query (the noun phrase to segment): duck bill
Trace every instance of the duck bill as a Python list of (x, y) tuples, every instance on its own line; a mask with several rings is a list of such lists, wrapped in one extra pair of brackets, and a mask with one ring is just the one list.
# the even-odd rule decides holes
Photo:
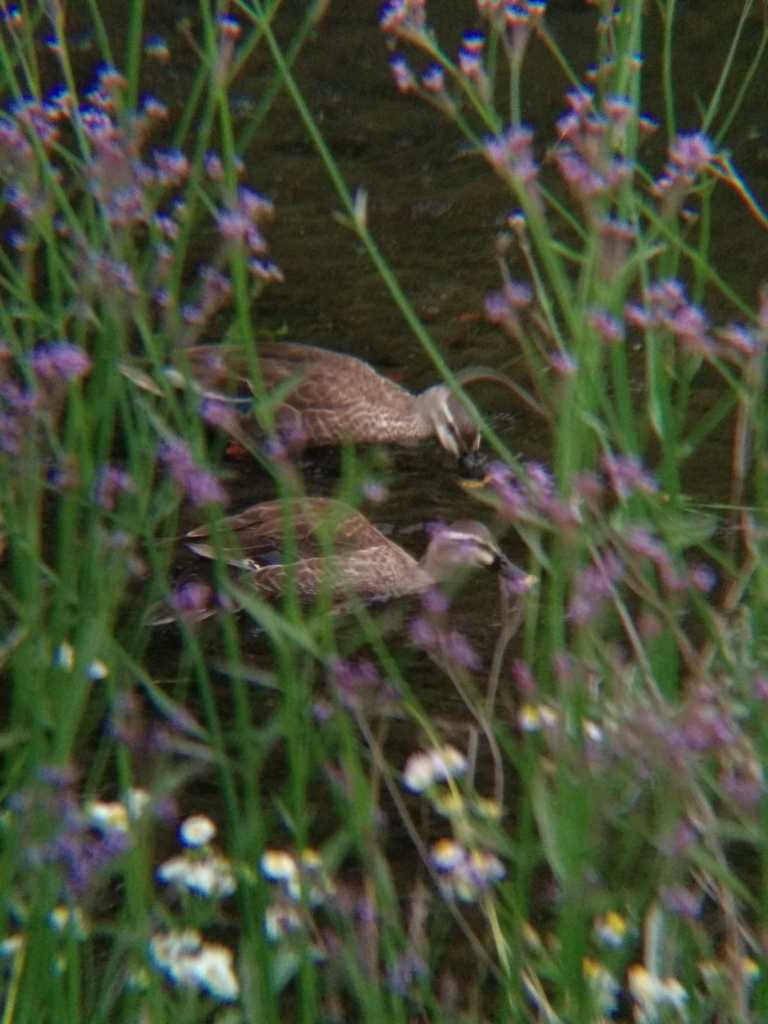
[(477, 479), (459, 478), (459, 484), (461, 488), (467, 491), (472, 491), (479, 490), (485, 487), (488, 482), (488, 478)]
[(475, 489), (485, 485), (488, 478), (488, 472), (487, 468), (488, 460), (485, 455), (477, 451), (467, 451), (460, 455), (459, 462), (460, 485), (467, 490)]

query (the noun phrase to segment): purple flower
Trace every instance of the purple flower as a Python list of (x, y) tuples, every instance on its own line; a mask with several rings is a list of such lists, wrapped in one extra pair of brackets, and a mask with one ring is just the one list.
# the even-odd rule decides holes
[(520, 338), (523, 333), (519, 312), (530, 306), (532, 299), (531, 289), (526, 285), (507, 281), (501, 291), (490, 292), (485, 296), (484, 307), (486, 316), (489, 321), (502, 327), (515, 337)]
[(107, 218), (110, 224), (117, 227), (128, 227), (133, 224), (146, 222), (147, 217), (143, 193), (137, 185), (131, 185), (126, 187), (115, 189), (104, 197), (104, 207)]
[(654, 193), (664, 200), (663, 213), (668, 217), (675, 214), (681, 206), (685, 197), (692, 187), (697, 176), (707, 169), (714, 159), (714, 153), (711, 142), (703, 133), (692, 133), (677, 136), (669, 148), (669, 159), (663, 174), (654, 182)]
[(274, 208), (272, 202), (266, 197), (245, 186), (241, 186), (238, 192), (239, 207), (252, 223), (258, 224), (271, 219), (274, 214)]
[(596, 507), (601, 503), (604, 496), (605, 490), (603, 483), (597, 473), (590, 471), (584, 471), (574, 476), (572, 484), (574, 494), (580, 499), (590, 505)]
[(643, 527), (635, 526), (628, 530), (625, 535), (625, 542), (629, 550), (643, 558), (647, 558), (658, 564), (669, 561), (669, 555), (661, 542)]
[(531, 198), (537, 197), (536, 182), (539, 169), (533, 154), (533, 132), (525, 127), (512, 127), (502, 134), (486, 139), (482, 151), (493, 168), (500, 174), (510, 174), (516, 177), (526, 188)]
[(356, 660), (336, 658), (328, 666), (330, 680), (343, 707), (354, 709), (364, 705), (370, 710), (377, 708), (391, 707), (399, 699), (397, 692), (392, 685), (381, 677), (375, 665), (366, 658)]
[(241, 209), (234, 210), (221, 210), (216, 213), (216, 221), (220, 232), (222, 236), (226, 241), (235, 242), (240, 242), (245, 239), (251, 225), (248, 217)]
[(106, 258), (100, 258), (96, 263), (96, 271), (101, 282), (105, 285), (113, 286), (131, 297), (137, 296), (139, 292), (133, 270), (127, 263)]
[(146, 55), (164, 63), (170, 60), (170, 50), (167, 42), (163, 37), (157, 36), (151, 36), (146, 41), (144, 45), (144, 52)]
[(189, 162), (186, 156), (179, 150), (173, 150), (165, 151), (157, 150), (153, 153), (156, 170), (157, 180), (162, 186), (173, 187), (183, 184), (189, 174)]
[(409, 950), (395, 958), (388, 968), (386, 979), (386, 985), (400, 997), (407, 997), (409, 993), (425, 982), (429, 977), (429, 967), (424, 958), (415, 951)]
[(459, 631), (447, 628), (443, 621), (442, 616), (438, 619), (422, 616), (418, 616), (411, 621), (409, 629), (411, 639), (414, 644), (458, 668), (475, 671), (481, 667), (481, 660), (466, 636)]
[(710, 593), (714, 588), (717, 582), (717, 575), (713, 567), (704, 563), (698, 563), (691, 568), (689, 575), (690, 585), (697, 591), (701, 593)]
[(481, 74), (483, 65), (480, 53), (469, 49), (465, 46), (461, 46), (458, 52), (458, 63), (461, 72), (469, 79), (478, 78)]
[(192, 326), (203, 326), (207, 319), (204, 311), (201, 307), (187, 302), (182, 308), (182, 315), (185, 323)]
[(96, 504), (109, 511), (113, 510), (119, 496), (123, 494), (135, 494), (135, 483), (129, 473), (114, 466), (106, 466), (98, 475), (93, 488), (93, 497)]
[(426, 13), (424, 0), (390, 0), (382, 10), (379, 21), (380, 28), (386, 33), (390, 33), (411, 39), (420, 38), (426, 28)]
[(510, 563), (503, 565), (499, 580), (504, 593), (510, 598), (518, 598), (530, 592), (537, 582), (535, 577), (526, 573), (514, 564)]
[(594, 95), (592, 91), (582, 88), (577, 88), (568, 91), (566, 95), (566, 101), (575, 115), (582, 118), (591, 112), (593, 108)]
[(38, 378), (48, 381), (62, 380), (67, 381), (72, 381), (80, 379), (89, 373), (92, 365), (91, 357), (82, 349), (68, 342), (64, 341), (37, 345), (30, 355), (30, 362)]
[(163, 444), (160, 449), (159, 456), (167, 468), (174, 482), (186, 492), (187, 496), (194, 504), (199, 505), (214, 503), (225, 504), (227, 500), (226, 493), (213, 474), (197, 465), (185, 443), (178, 438)]
[(399, 92), (405, 94), (416, 90), (417, 84), (416, 79), (411, 70), (405, 57), (400, 54), (394, 54), (390, 59), (389, 63), (396, 86)]
[(606, 115), (618, 129), (622, 129), (626, 126), (633, 113), (633, 107), (630, 101), (624, 97), (608, 97), (604, 100), (603, 107)]
[(448, 595), (438, 587), (430, 587), (421, 595), (421, 603), (423, 608), (428, 615), (432, 617), (438, 617), (443, 616), (448, 612), (450, 605), (450, 601)]
[(22, 428), (22, 423), (19, 417), (6, 414), (0, 414), (0, 451), (13, 455), (18, 454), (21, 448), (25, 431)]
[(443, 68), (437, 64), (432, 64), (422, 75), (422, 84), (427, 91), (436, 95), (443, 93), (445, 89), (445, 78)]
[(736, 742), (739, 730), (729, 712), (718, 704), (716, 694), (712, 687), (701, 685), (676, 732), (677, 745), (688, 751), (699, 753), (708, 753), (726, 749)]
[(755, 355), (763, 346), (764, 342), (757, 337), (755, 333), (742, 325), (732, 324), (717, 331), (718, 338), (727, 346), (731, 353), (749, 357)]
[(242, 27), (239, 21), (234, 16), (223, 14), (217, 15), (217, 24), (220, 32), (223, 37), (232, 40), (236, 40), (240, 35), (242, 31)]
[(152, 222), (165, 239), (174, 240), (178, 237), (180, 229), (178, 224), (173, 218), (166, 214), (158, 213), (154, 215)]
[(475, 30), (464, 32), (462, 39), (462, 45), (464, 49), (471, 53), (478, 54), (482, 53), (485, 43), (485, 37), (482, 32)]
[(9, 827), (14, 827), (17, 834), (16, 840), (29, 866), (49, 865), (60, 872), (62, 881), (71, 896), (78, 899), (89, 892), (129, 845), (131, 839), (127, 833), (111, 829), (102, 830), (95, 827), (77, 799), (75, 774), (67, 769), (43, 767), (35, 783), (12, 795), (9, 801)]
[(605, 310), (594, 309), (588, 313), (588, 321), (590, 325), (604, 342), (608, 344), (617, 344), (624, 341), (624, 328), (621, 322)]
[(601, 195), (608, 190), (608, 183), (604, 175), (593, 169), (581, 155), (572, 150), (566, 149), (556, 153), (555, 160), (559, 171), (566, 184), (580, 200), (585, 201)]
[(633, 303), (627, 303), (624, 308), (624, 312), (625, 320), (632, 326), (642, 330), (647, 329), (650, 325), (651, 319), (648, 313), (643, 307)]
[(701, 912), (702, 894), (679, 885), (664, 888), (661, 893), (661, 900), (665, 908), (671, 913), (677, 916), (691, 920), (698, 918)]
[(183, 615), (193, 615), (210, 609), (214, 604), (214, 593), (211, 586), (198, 580), (186, 580), (175, 588), (171, 596), (171, 604), (176, 611)]
[(220, 156), (214, 152), (210, 152), (206, 154), (204, 165), (206, 173), (211, 180), (220, 181), (224, 180), (224, 167)]
[(676, 172), (692, 176), (698, 174), (710, 164), (714, 156), (714, 152), (710, 141), (702, 132), (678, 135), (670, 146), (669, 153), (670, 164)]
[(282, 283), (285, 279), (283, 272), (273, 261), (254, 257), (249, 262), (249, 269), (254, 276), (261, 279), (266, 283)]
[(644, 468), (638, 459), (633, 456), (624, 456), (607, 453), (601, 458), (601, 464), (614, 494), (621, 500), (625, 500), (634, 493), (655, 494), (658, 489), (658, 484), (651, 474)]
[(203, 420), (208, 424), (232, 435), (237, 434), (241, 428), (241, 418), (237, 409), (232, 403), (217, 399), (207, 398), (201, 403), (200, 410)]
[(478, 671), (481, 666), (481, 659), (466, 636), (458, 630), (450, 630), (445, 633), (441, 640), (440, 648), (443, 655), (449, 662), (458, 667), (472, 671)]
[(672, 314), (665, 317), (663, 323), (668, 329), (688, 350), (697, 354), (706, 355), (714, 352), (714, 344), (707, 334), (709, 326), (707, 318), (701, 309), (691, 304), (685, 303), (678, 307)]
[(413, 619), (409, 626), (409, 631), (411, 640), (416, 646), (428, 649), (433, 648), (437, 642), (437, 630), (433, 623), (426, 618), (420, 616)]
[(594, 563), (581, 569), (576, 576), (572, 595), (568, 607), (568, 618), (581, 626), (593, 620), (613, 593), (614, 587), (621, 579), (624, 573), (623, 563), (612, 551), (604, 553), (599, 563)]
[(121, 91), (127, 88), (128, 83), (126, 78), (113, 65), (105, 64), (99, 69), (97, 78), (98, 88), (108, 93), (114, 91)]
[(226, 504), (228, 500), (227, 493), (212, 473), (201, 468), (196, 468), (187, 475), (185, 484), (188, 497), (192, 503), (199, 506), (216, 503), (221, 504)]
[(532, 513), (531, 505), (519, 481), (515, 479), (512, 469), (504, 463), (496, 460), (489, 465), (486, 476), (486, 482), (500, 500), (500, 511), (504, 516), (512, 521), (529, 517)]

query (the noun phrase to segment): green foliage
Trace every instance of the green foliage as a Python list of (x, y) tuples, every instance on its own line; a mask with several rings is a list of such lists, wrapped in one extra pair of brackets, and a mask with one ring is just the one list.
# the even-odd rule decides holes
[[(2, 1022), (255, 1021), (757, 1021), (765, 1018), (768, 984), (758, 965), (768, 918), (763, 764), (768, 754), (765, 533), (768, 490), (764, 390), (768, 296), (751, 297), (717, 257), (721, 206), (764, 231), (765, 219), (727, 147), (768, 46), (765, 10), (750, 0), (720, 19), (730, 39), (718, 77), (699, 96), (696, 130), (682, 133), (676, 2), (595, 4), (581, 18), (595, 35), (594, 68), (585, 73), (539, 3), (466, 5), (467, 28), (480, 24), (453, 59), (419, 0), (394, 0), (380, 15), (397, 87), (463, 137), (462, 156), (499, 181), (511, 207), (494, 241), (501, 281), (484, 310), (516, 356), (515, 398), (534, 416), (550, 468), (514, 455), (460, 386), (373, 234), (365, 190), (351, 188), (295, 69), (308, 42), (322, 44), (327, 3), (311, 2), (297, 26), (278, 2), (236, 0), (227, 14), (206, 3), (175, 26), (173, 42), (195, 58), (180, 77), (140, 0), (111, 23), (92, 0), (75, 11), (59, 0), (4, 8), (0, 33), (4, 245), (0, 250), (0, 443), (2, 728), (0, 732), (0, 1010)], [(314, 487), (286, 446), (241, 438), (255, 460), (236, 462), (215, 427), (246, 410), (257, 436), (276, 439), (285, 390), (267, 390), (259, 368), (265, 289), (292, 286), (268, 254), (272, 205), (249, 181), (279, 101), (289, 100), (337, 196), (337, 218), (375, 271), (417, 344), (478, 418), (493, 458), (475, 495), (497, 527), (519, 537), (527, 573), (502, 577), (478, 647), (464, 632), (473, 590), (425, 595), (416, 618), (351, 601), (338, 616), (330, 588), (304, 603), (293, 579), (282, 602), (268, 602), (215, 558), (204, 580), (197, 560), (179, 569), (179, 534), (206, 522), (216, 552), (228, 541), (220, 521), (227, 500), (300, 497)], [(214, 338), (242, 349), (251, 391), (212, 395), (195, 380), (189, 349)], [(335, 494), (356, 506), (389, 471), (378, 454), (344, 448)], [(527, 127), (528, 89), (540, 70), (570, 89), (561, 121)], [(654, 145), (643, 109), (643, 48), (656, 32), (661, 45), (649, 55), (664, 87)], [(413, 686), (420, 664), (439, 683), (440, 704)], [(301, 556), (301, 537), (286, 515), (284, 561)], [(254, 100), (247, 123), (236, 116), (235, 86)], [(93, 55), (79, 49), (84, 32), (105, 65), (92, 84)]]

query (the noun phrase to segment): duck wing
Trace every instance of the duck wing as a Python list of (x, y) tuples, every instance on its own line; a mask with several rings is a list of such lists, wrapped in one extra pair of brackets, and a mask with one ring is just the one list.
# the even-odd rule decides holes
[[(380, 375), (367, 363), (353, 356), (299, 343), (279, 342), (260, 345), (256, 353), (263, 384), (267, 392), (281, 387), (285, 393), (280, 408), (286, 415), (286, 423), (315, 444), (333, 444), (344, 440), (361, 441), (397, 440), (405, 427), (406, 435), (415, 416), (413, 396), (398, 384)], [(206, 345), (193, 347), (185, 351), (191, 374), (208, 395), (242, 398), (254, 391), (248, 358), (242, 347), (233, 345)]]
[(208, 526), (198, 527), (187, 534), (184, 539), (191, 550), (206, 558), (222, 557), (231, 564), (249, 568), (284, 566), (287, 558), (293, 563), (320, 559), (389, 546), (390, 542), (365, 516), (346, 504), (332, 499), (320, 498), (302, 499), (298, 498), (259, 503), (221, 521), (218, 545), (210, 544), (211, 531)]

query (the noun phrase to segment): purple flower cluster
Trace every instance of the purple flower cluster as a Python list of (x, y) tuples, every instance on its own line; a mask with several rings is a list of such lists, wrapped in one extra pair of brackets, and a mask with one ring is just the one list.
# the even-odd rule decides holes
[[(152, 126), (167, 118), (167, 108), (152, 97), (144, 98), (140, 112), (129, 118), (120, 109), (127, 82), (115, 68), (104, 66), (79, 107), (65, 87), (53, 90), (44, 102), (29, 99), (16, 104), (8, 115), (0, 119), (0, 176), (7, 181), (6, 199), (23, 221), (31, 221), (49, 205), (36, 163), (33, 142), (50, 151), (58, 139), (62, 122), (75, 122), (91, 148), (80, 171), (85, 188), (95, 199), (105, 220), (111, 227), (127, 230), (147, 226), (158, 235), (154, 263), (150, 268), (150, 288), (162, 308), (172, 302), (164, 286), (173, 268), (173, 253), (166, 244), (178, 238), (185, 212), (184, 203), (172, 198), (165, 210), (158, 209), (159, 201), (186, 185), (191, 168), (187, 156), (177, 149), (155, 149), (145, 158), (143, 154)], [(274, 213), (269, 199), (241, 186), (234, 205), (221, 208), (216, 218), (224, 245), (236, 240), (247, 245), (253, 278), (266, 283), (283, 281), (282, 271), (268, 257), (268, 247), (260, 228)], [(222, 252), (212, 266), (202, 268), (199, 301), (183, 309), (185, 323), (202, 329), (231, 297), (231, 284), (216, 266), (226, 256)], [(134, 297), (142, 287), (131, 268), (105, 254), (87, 254), (91, 282), (112, 284), (122, 295)], [(240, 29), (233, 19), (222, 18), (219, 23), (222, 49), (230, 48)], [(223, 182), (221, 160), (211, 153), (205, 162), (212, 180)], [(24, 250), (27, 236), (16, 230), (12, 240), (16, 248)], [(70, 230), (63, 220), (57, 226), (63, 237)]]
[(29, 358), (31, 367), (39, 381), (54, 382), (60, 381), (69, 382), (81, 379), (89, 373), (92, 365), (89, 355), (79, 347), (65, 341), (39, 344), (32, 351)]
[(510, 521), (520, 523), (527, 522), (539, 525), (543, 524), (566, 529), (574, 528), (580, 525), (582, 520), (577, 501), (564, 499), (557, 494), (553, 477), (545, 467), (535, 462), (524, 464), (519, 471), (499, 461), (490, 464), (485, 481), (499, 501), (499, 513)]
[(669, 146), (668, 161), (663, 174), (654, 183), (654, 193), (663, 200), (662, 213), (669, 217), (677, 214), (696, 181), (711, 165), (715, 155), (711, 141), (701, 132), (678, 135)]
[(239, 409), (232, 403), (218, 398), (205, 398), (201, 404), (200, 411), (203, 420), (210, 426), (223, 431), (231, 436), (236, 436), (242, 431), (242, 423)]
[(438, 589), (434, 588), (425, 592), (422, 598), (422, 614), (414, 618), (410, 624), (410, 636), (413, 643), (427, 651), (441, 662), (460, 670), (478, 671), (481, 666), (481, 660), (468, 638), (460, 631), (451, 627), (448, 621), (449, 602), (445, 594)]
[(6, 180), (16, 182), (16, 188), (20, 187), (19, 182), (28, 181), (34, 151), (28, 135), (32, 131), (45, 148), (53, 146), (58, 137), (58, 128), (47, 116), (42, 105), (31, 100), (25, 100), (14, 106), (12, 116), (0, 118), (0, 156), (2, 160), (2, 173)]
[(739, 364), (759, 358), (764, 350), (768, 333), (761, 327), (756, 331), (739, 324), (730, 324), (718, 329), (713, 328), (705, 312), (698, 306), (688, 301), (684, 284), (674, 279), (664, 279), (648, 286), (642, 305), (631, 303), (625, 306), (624, 314), (627, 324), (641, 330), (663, 330), (669, 333), (683, 350), (697, 356), (712, 359), (718, 358)]
[(477, 0), (477, 7), (479, 15), (490, 24), (494, 32), (504, 36), (513, 61), (521, 60), (532, 32), (540, 25), (544, 17), (547, 5), (545, 0), (520, 0), (514, 3), (497, 0)]
[(11, 824), (17, 829), (24, 858), (31, 867), (51, 866), (59, 870), (62, 883), (72, 898), (79, 899), (92, 889), (130, 844), (127, 833), (111, 829), (96, 829), (84, 811), (77, 796), (73, 772), (58, 768), (42, 771), (38, 781), (13, 796), (10, 801)]
[(533, 132), (527, 127), (510, 127), (505, 132), (485, 140), (482, 151), (489, 163), (500, 176), (516, 184), (536, 203), (540, 202), (537, 182), (539, 167), (533, 152)]
[(375, 665), (367, 659), (346, 659), (336, 658), (328, 665), (328, 677), (341, 706), (354, 710), (378, 711), (391, 710), (399, 701), (399, 694), (393, 685), (382, 678)]
[(485, 46), (485, 37), (481, 32), (471, 31), (464, 34), (458, 53), (458, 65), (462, 73), (471, 81), (480, 84), (484, 77), (483, 54)]
[[(26, 362), (33, 375), (33, 384), (25, 388), (11, 378), (7, 366), (2, 366), (0, 389), (0, 451), (18, 456), (25, 444), (33, 444), (39, 436), (39, 431), (43, 418), (51, 418), (59, 412), (66, 393), (66, 386), (84, 378), (90, 372), (92, 364), (90, 356), (83, 349), (65, 341), (38, 344), (27, 356)], [(11, 354), (5, 345), (0, 350), (0, 364), (10, 362)]]
[(584, 567), (575, 575), (567, 612), (569, 620), (576, 625), (584, 625), (593, 621), (613, 596), (617, 587), (625, 573), (624, 564), (614, 551), (606, 550), (592, 564)]
[(634, 494), (641, 493), (650, 495), (658, 492), (658, 484), (655, 478), (645, 469), (640, 461), (633, 456), (616, 455), (607, 451), (601, 459), (601, 467), (604, 472), (608, 483), (615, 497), (620, 501), (625, 501)]
[(624, 341), (625, 333), (624, 324), (617, 318), (604, 309), (591, 309), (587, 315), (587, 321), (602, 341), (610, 345), (619, 344)]
[(664, 329), (670, 333), (685, 351), (701, 356), (711, 356), (715, 354), (716, 346), (707, 316), (701, 308), (688, 302), (683, 284), (677, 280), (665, 279), (649, 286), (645, 295), (645, 303), (643, 307), (632, 304), (625, 306), (625, 316), (628, 323), (640, 329)]
[(633, 166), (621, 156), (622, 141), (632, 114), (632, 108), (628, 101), (621, 97), (608, 98), (599, 111), (593, 93), (585, 89), (577, 89), (567, 93), (567, 99), (570, 109), (557, 123), (560, 142), (555, 152), (554, 160), (563, 180), (580, 202), (587, 216), (591, 218), (603, 215), (606, 204), (615, 198), (620, 188), (632, 177)]
[(173, 481), (184, 491), (191, 502), (196, 505), (203, 505), (215, 503), (224, 504), (228, 501), (226, 492), (213, 474), (197, 465), (187, 445), (180, 439), (174, 439), (164, 443), (159, 450), (159, 457), (166, 467)]
[(232, 207), (220, 209), (216, 215), (217, 224), (222, 237), (227, 241), (246, 245), (252, 254), (263, 255), (267, 250), (267, 244), (259, 229), (260, 225), (272, 219), (274, 212), (272, 202), (247, 187), (241, 187), (238, 192), (237, 203)]
[(488, 293), (485, 298), (484, 305), (486, 317), (491, 323), (499, 325), (512, 337), (518, 340), (522, 339), (524, 332), (521, 313), (531, 306), (533, 295), (528, 284), (506, 281), (501, 290)]
[(134, 494), (136, 489), (134, 481), (130, 474), (118, 467), (109, 465), (103, 468), (98, 474), (93, 490), (93, 499), (96, 504), (108, 511), (113, 511), (118, 501), (121, 496)]
[[(187, 304), (182, 309), (182, 315), (185, 323), (191, 326), (201, 328), (205, 326), (214, 315), (228, 304), (232, 295), (232, 285), (230, 279), (220, 271), (209, 265), (204, 265), (199, 271), (200, 287), (199, 304)], [(189, 344), (192, 339), (189, 335), (185, 338), (185, 343)]]
[(426, 17), (426, 0), (390, 0), (383, 9), (380, 16), (379, 23), (381, 30), (402, 40), (417, 43), (423, 40), (427, 28)]
[(241, 187), (238, 191), (236, 203), (218, 210), (216, 216), (219, 233), (225, 244), (244, 246), (250, 256), (249, 267), (254, 276), (266, 282), (283, 282), (283, 274), (277, 265), (267, 258), (268, 244), (261, 230), (262, 226), (272, 219), (274, 213), (273, 204), (265, 197), (246, 187)]

